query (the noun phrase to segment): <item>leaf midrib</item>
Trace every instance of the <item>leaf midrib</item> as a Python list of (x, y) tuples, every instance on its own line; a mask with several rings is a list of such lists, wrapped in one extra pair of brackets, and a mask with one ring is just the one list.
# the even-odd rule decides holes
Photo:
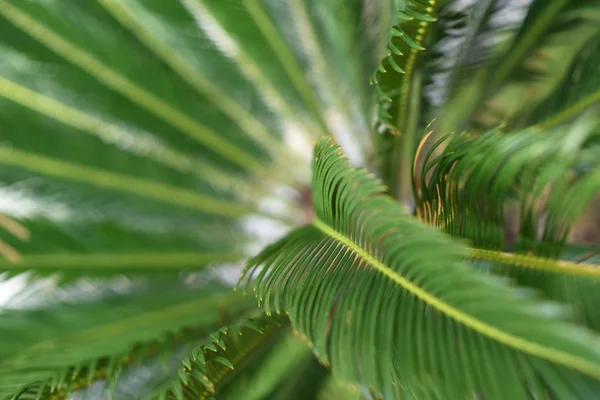
[(600, 266), (593, 264), (580, 263), (571, 261), (557, 260), (524, 254), (509, 253), (497, 251), (475, 248), (470, 248), (467, 258), (502, 263), (518, 267), (540, 270), (574, 276), (583, 276), (593, 278), (600, 278)]
[(136, 195), (209, 213), (235, 218), (254, 210), (253, 208), (236, 202), (191, 191), (174, 186), (135, 177), (107, 171), (70, 162), (46, 157), (20, 150), (0, 147), (0, 165), (7, 165), (41, 174), (97, 187)]
[(0, 270), (15, 270), (46, 269), (60, 266), (62, 271), (98, 268), (105, 270), (120, 270), (124, 268), (139, 268), (142, 272), (147, 273), (149, 268), (161, 271), (172, 271), (187, 267), (197, 267), (208, 262), (234, 262), (239, 260), (244, 256), (233, 252), (218, 252), (181, 251), (177, 252), (150, 252), (126, 253), (64, 254), (32, 255), (24, 255), (20, 263), (12, 263), (0, 259)]
[(527, 354), (571, 368), (600, 380), (600, 366), (581, 358), (562, 351), (540, 345), (502, 331), (470, 315), (465, 313), (424, 290), (396, 272), (371, 255), (364, 249), (356, 243), (317, 218), (314, 219), (313, 225), (325, 234), (345, 245), (370, 264), (378, 271), (401, 286), (402, 288), (443, 314), (490, 339)]
[(162, 309), (154, 309), (148, 312), (131, 317), (122, 317), (116, 321), (110, 321), (102, 325), (69, 333), (48, 339), (42, 340), (32, 344), (21, 350), (16, 354), (11, 356), (3, 357), (3, 360), (1, 369), (11, 367), (5, 364), (7, 360), (12, 363), (15, 359), (24, 358), (43, 349), (57, 349), (56, 344), (62, 342), (68, 342), (77, 344), (83, 342), (134, 331), (149, 326), (154, 326), (162, 324), (174, 318), (180, 318), (187, 315), (197, 314), (202, 311), (208, 309), (224, 304), (230, 305), (237, 301), (246, 301), (246, 299), (235, 292), (232, 291), (212, 296), (202, 298), (195, 301), (188, 301), (181, 304), (172, 305)]
[(235, 97), (231, 96), (212, 82), (198, 69), (193, 66), (183, 55), (179, 54), (158, 38), (156, 34), (150, 30), (140, 22), (136, 20), (133, 10), (124, 2), (117, 0), (97, 0), (117, 21), (130, 31), (155, 54), (168, 65), (187, 83), (200, 94), (207, 98), (242, 129), (267, 151), (273, 154), (283, 150), (281, 143), (276, 140), (277, 135), (274, 133), (253, 115), (243, 107)]
[(193, 139), (203, 144), (230, 161), (251, 170), (262, 171), (263, 167), (258, 159), (237, 146), (226, 140), (213, 131), (185, 113), (171, 105), (96, 58), (37, 20), (26, 12), (4, 0), (0, 0), (0, 14), (10, 21), (17, 27), (66, 60), (77, 66), (114, 91), (121, 94), (136, 104), (170, 124)]

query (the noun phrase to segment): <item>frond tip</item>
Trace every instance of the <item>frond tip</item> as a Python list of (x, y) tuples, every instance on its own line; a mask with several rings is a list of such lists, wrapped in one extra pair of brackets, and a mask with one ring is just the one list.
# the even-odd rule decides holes
[(420, 390), (427, 394), (437, 389), (447, 398), (469, 398), (475, 395), (485, 398), (545, 398), (550, 394), (559, 398), (584, 397), (600, 388), (600, 338), (582, 328), (576, 328), (560, 320), (553, 308), (525, 296), (523, 292), (471, 268), (460, 259), (468, 252), (463, 244), (429, 228), (403, 213), (400, 205), (385, 195), (382, 183), (363, 170), (352, 169), (338, 147), (325, 138), (316, 147), (313, 166), (313, 204), (317, 217), (313, 224), (297, 229), (250, 261), (242, 280), (257, 276), (254, 286), (258, 298), (268, 311), (284, 311), (289, 314), (293, 327), (305, 335), (320, 359), (331, 364), (335, 376), (344, 380), (353, 380), (377, 389), (386, 397), (398, 398)]
[(239, 324), (227, 326), (212, 334), (206, 343), (197, 347), (193, 352), (192, 356), (183, 360), (179, 373), (179, 379), (167, 388), (166, 392), (161, 393), (160, 398), (195, 399), (203, 399), (212, 398), (222, 388), (224, 384), (241, 364), (246, 362), (274, 338), (279, 336), (285, 321), (280, 319), (265, 316), (254, 319), (249, 319)]

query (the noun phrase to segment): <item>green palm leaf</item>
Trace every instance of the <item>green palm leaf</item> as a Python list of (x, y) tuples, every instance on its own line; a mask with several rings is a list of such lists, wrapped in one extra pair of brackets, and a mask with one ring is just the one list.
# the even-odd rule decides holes
[(387, 165), (381, 165), (381, 172), (385, 180), (390, 183), (390, 192), (397, 195), (402, 199), (408, 186), (410, 179), (406, 173), (409, 169), (405, 164), (411, 161), (409, 154), (412, 149), (419, 120), (421, 95), (420, 91), (424, 44), (430, 28), (435, 19), (437, 4), (436, 0), (410, 0), (403, 11), (398, 12), (399, 23), (391, 29), (387, 55), (374, 78), (379, 96), (379, 123), (383, 134), (379, 141), (378, 157), (387, 161)]
[(223, 327), (212, 335), (209, 341), (193, 350), (192, 356), (184, 360), (179, 371), (179, 379), (160, 393), (156, 393), (159, 398), (174, 397), (180, 399), (203, 399), (212, 398), (223, 389), (228, 380), (234, 375), (241, 366), (248, 363), (251, 359), (264, 352), (268, 345), (281, 336), (283, 329), (283, 320), (264, 316), (256, 319), (250, 319), (238, 324)]
[(393, 7), (391, 0), (373, 4), (357, 0), (291, 1), (285, 4), (268, 0), (187, 0), (168, 2), (153, 0), (114, 1), (110, 0), (29, 2), (2, 0), (0, 6), (0, 112), (3, 134), (0, 150), (0, 180), (7, 195), (30, 206), (8, 211), (25, 225), (30, 234), (25, 240), (10, 235), (2, 236), (2, 269), (17, 272), (32, 270), (78, 275), (114, 270), (154, 270), (173, 271), (215, 263), (238, 261), (249, 243), (239, 221), (251, 214), (282, 220), (260, 204), (265, 196), (272, 195), (275, 185), (304, 182), (308, 175), (300, 148), (288, 146), (288, 142), (334, 133), (354, 147), (362, 142), (361, 151), (368, 148), (367, 132), (372, 112), (372, 89), (368, 83), (383, 53)]
[[(600, 190), (598, 124), (592, 107), (598, 99), (594, 74), (597, 31), (574, 60), (566, 76), (540, 105), (535, 102), (518, 116), (534, 128), (510, 135), (491, 132), (478, 138), (464, 134), (434, 144), (419, 175), (414, 139), (432, 117), (425, 112), (429, 61), (421, 50), (444, 42), (443, 30), (432, 29), (438, 9), (460, 9), (458, 2), (442, 0), (88, 0), (0, 1), (0, 274), (26, 286), (0, 313), (0, 397), (28, 399), (93, 398), (246, 398), (250, 399), (363, 398), (594, 398), (600, 390), (600, 318), (596, 310), (599, 273), (595, 252), (566, 246), (573, 223)], [(513, 3), (492, 0), (472, 6), (483, 13), (458, 34), (467, 38), (446, 83), (453, 100), (446, 103), (436, 128), (485, 126), (485, 114), (504, 99), (506, 86), (526, 77), (521, 71), (551, 39), (568, 34), (574, 44), (588, 34), (597, 4), (592, 0), (533, 0), (527, 13), (498, 25), (497, 17)], [(317, 214), (311, 224), (293, 231), (250, 261), (240, 282), (252, 283), (268, 315), (255, 318), (254, 302), (225, 284), (257, 246), (299, 224)], [(366, 171), (352, 169), (334, 141), (340, 142), (356, 166), (375, 159), (390, 192), (405, 202), (412, 164), (419, 221), (403, 214), (402, 206), (384, 194), (387, 188)], [(506, 238), (505, 215), (519, 211), (518, 234), (514, 244)], [(309, 177), (309, 145), (317, 140), (311, 186)], [(587, 112), (567, 129), (547, 130), (573, 118)], [(294, 333), (310, 345), (289, 335), (288, 319), (270, 313), (288, 313)], [(542, 302), (525, 285), (561, 305)], [(312, 204), (301, 204), (310, 184)], [(52, 282), (52, 290), (42, 290), (41, 281)]]
[[(523, 118), (522, 108), (529, 110), (553, 87), (579, 46), (589, 35), (597, 32), (595, 20), (591, 17), (598, 4), (593, 0), (533, 0), (514, 3), (510, 1), (490, 1), (474, 2), (464, 17), (449, 16), (441, 19), (439, 26), (444, 30), (436, 47), (443, 57), (436, 57), (432, 63), (434, 74), (428, 97), (437, 103), (452, 96), (437, 114), (438, 126), (442, 132), (460, 131), (466, 129), (484, 132), (494, 126), (507, 120)], [(450, 2), (449, 6), (451, 10), (462, 7), (459, 2)], [(449, 75), (444, 74), (446, 64), (454, 65)], [(475, 60), (475, 63), (462, 63), (466, 59)]]
[(124, 367), (112, 382), (99, 380), (89, 387), (78, 390), (70, 396), (75, 400), (87, 400), (111, 398), (115, 400), (139, 400), (151, 398), (155, 392), (159, 392), (178, 378), (177, 372), (182, 362), (196, 346), (200, 345), (206, 338), (206, 331), (204, 336), (199, 335), (197, 340), (187, 340), (184, 344), (178, 343), (166, 354), (151, 355)]
[(553, 0), (549, 1), (539, 0), (532, 0), (528, 12), (514, 39), (506, 52), (506, 57), (499, 58), (494, 66), (489, 78), (490, 91), (497, 90), (500, 84), (519, 68), (520, 64), (538, 48), (545, 44), (555, 35), (564, 34), (568, 29), (578, 25), (585, 19), (585, 8), (597, 5), (593, 0)]
[[(101, 276), (155, 274), (157, 279), (172, 281), (175, 274), (242, 260), (255, 240), (251, 233), (253, 217), (265, 217), (287, 223), (296, 221), (268, 210), (263, 201), (283, 185), (295, 186), (308, 180), (308, 166), (298, 142), (334, 133), (362, 158), (368, 150), (368, 130), (373, 115), (373, 90), (369, 81), (382, 57), (396, 2), (341, 1), (201, 0), (64, 1), (30, 2), (0, 0), (0, 121), (3, 131), (0, 146), (0, 191), (11, 199), (6, 215), (0, 213), (0, 271), (17, 275), (29, 270), (74, 280), (83, 275)], [(220, 284), (200, 290), (165, 289), (152, 285), (138, 293), (128, 293), (113, 301), (107, 296), (82, 305), (61, 304), (34, 311), (12, 311), (0, 317), (5, 354), (0, 354), (0, 396), (14, 395), (24, 387), (23, 397), (64, 396), (96, 379), (118, 380), (119, 371), (130, 367), (124, 358), (137, 346), (144, 350), (162, 342), (168, 355), (177, 345), (166, 338), (192, 326), (198, 335), (183, 340), (196, 341), (205, 329), (216, 330), (224, 305), (230, 305), (232, 315), (248, 309), (247, 301)], [(283, 204), (288, 212), (296, 206)]]
[(219, 398), (233, 400), (242, 398), (250, 400), (271, 399), (299, 399), (314, 398), (322, 383), (328, 375), (327, 370), (319, 364), (305, 344), (297, 338), (289, 334), (280, 339), (258, 359), (254, 360), (240, 371), (233, 381), (229, 382), (219, 394)]
[(600, 61), (600, 34), (596, 34), (589, 39), (578, 53), (563, 78), (555, 89), (533, 110), (530, 123), (535, 124), (538, 129), (543, 130), (568, 121), (600, 102), (600, 79), (597, 72), (597, 66)]
[(592, 117), (581, 119), (570, 128), (548, 131), (541, 135), (535, 129), (506, 134), (500, 129), (492, 130), (480, 137), (460, 134), (452, 138), (439, 156), (433, 157), (435, 149), (441, 145), (445, 138), (436, 143), (425, 159), (415, 194), (418, 199), (421, 215), (429, 222), (442, 226), (450, 234), (472, 239), (477, 247), (502, 250), (506, 248), (504, 226), (504, 217), (511, 202), (518, 206), (520, 220), (517, 238), (517, 251), (532, 250), (541, 255), (558, 255), (575, 220), (600, 190), (597, 177), (598, 163), (596, 156), (599, 130), (597, 121)]
[(467, 251), (463, 245), (403, 215), (399, 205), (382, 194), (384, 189), (379, 181), (363, 171), (351, 169), (338, 147), (325, 140), (316, 147), (314, 159), (313, 202), (317, 217), (313, 224), (296, 230), (249, 262), (244, 281), (257, 274), (254, 286), (258, 298), (267, 311), (283, 311), (289, 314), (293, 326), (304, 334), (319, 358), (332, 365), (334, 374), (344, 379), (362, 382), (393, 398), (412, 392), (415, 385), (437, 386), (447, 398), (463, 398), (480, 394), (487, 398), (572, 397), (585, 397), (597, 390), (600, 377), (600, 355), (590, 350), (598, 347), (599, 337), (560, 321), (549, 307), (521, 295), (519, 291), (478, 273), (460, 261)]
[[(552, 299), (569, 303), (575, 307), (577, 320), (595, 329), (600, 329), (597, 310), (597, 296), (600, 272), (595, 266), (572, 262), (568, 263), (541, 258), (531, 257), (529, 253), (544, 257), (559, 258), (565, 246), (573, 224), (600, 191), (598, 152), (598, 125), (596, 119), (584, 118), (568, 129), (557, 129), (540, 134), (536, 129), (509, 134), (496, 130), (477, 138), (461, 135), (454, 137), (439, 156), (426, 158), (422, 173), (419, 193), (421, 214), (429, 223), (443, 227), (450, 235), (469, 238), (477, 249), (469, 257), (493, 262), (492, 270), (510, 276), (523, 284), (540, 289)], [(516, 239), (507, 229), (506, 219), (512, 213), (517, 213)], [(498, 253), (506, 250), (514, 250), (519, 255)], [(430, 172), (430, 180), (425, 177)]]
[[(72, 301), (54, 302), (28, 310), (5, 310), (0, 317), (0, 333), (3, 339), (0, 345), (0, 399), (15, 395), (24, 388), (30, 388), (25, 393), (34, 392), (36, 396), (47, 391), (66, 394), (74, 389), (86, 386), (96, 379), (115, 380), (121, 368), (134, 360), (150, 356), (162, 348), (162, 352), (169, 354), (174, 343), (182, 338), (188, 340), (202, 333), (207, 334), (224, 322), (252, 309), (248, 299), (231, 292), (231, 288), (205, 275), (201, 286), (194, 288), (185, 286), (172, 280), (161, 283), (144, 284), (124, 294), (107, 292), (92, 298), (74, 297)], [(176, 335), (184, 335), (177, 339)]]
[[(147, 357), (139, 364), (130, 365), (120, 373), (112, 386), (105, 383), (77, 392), (77, 398), (82, 400), (111, 396), (116, 400), (154, 398), (179, 393), (192, 399), (194, 395), (214, 397), (225, 399), (301, 399), (312, 398), (328, 375), (326, 370), (320, 366), (304, 343), (290, 334), (286, 323), (277, 322), (270, 318), (260, 317), (250, 321), (246, 321), (221, 329), (209, 337), (203, 338), (190, 349), (191, 341), (180, 347), (166, 358), (162, 356)], [(200, 386), (192, 377), (200, 374), (196, 369), (203, 371), (210, 383), (202, 378)], [(183, 380), (196, 388), (190, 391), (181, 386)], [(178, 370), (184, 360), (187, 367), (183, 367), (178, 376)]]

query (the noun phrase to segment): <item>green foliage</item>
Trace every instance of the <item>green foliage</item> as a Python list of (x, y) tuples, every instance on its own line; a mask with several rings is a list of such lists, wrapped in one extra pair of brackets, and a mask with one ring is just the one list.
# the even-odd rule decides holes
[[(0, 282), (0, 398), (41, 399), (353, 399), (408, 398), (413, 399), (596, 398), (600, 392), (598, 247), (576, 242), (583, 222), (593, 226), (600, 192), (599, 45), (600, 5), (597, 0), (91, 0), (0, 0), (0, 274), (8, 282)], [(231, 289), (248, 258), (241, 284), (254, 288), (265, 315), (255, 308), (255, 300)], [(309, 159), (314, 142), (316, 146), (311, 180)], [(337, 142), (355, 165), (371, 172), (350, 167)]]
[(597, 66), (600, 62), (600, 34), (596, 34), (589, 39), (578, 53), (563, 78), (555, 89), (533, 111), (530, 123), (537, 124), (538, 129), (543, 130), (568, 121), (580, 114), (588, 108), (597, 104), (600, 99), (600, 79)]
[[(461, 236), (471, 239), (478, 248), (506, 249), (504, 219), (509, 205), (517, 204), (519, 212), (519, 223), (515, 249), (520, 252), (532, 250), (537, 254), (559, 256), (571, 226), (600, 189), (598, 178), (599, 159), (597, 158), (600, 127), (597, 120), (587, 118), (569, 127), (541, 133), (534, 129), (521, 132), (505, 133), (498, 128), (478, 137), (466, 134), (458, 134), (450, 140), (440, 155), (433, 157), (433, 148), (425, 158), (417, 194), (420, 212), (427, 221), (441, 226), (453, 236)], [(434, 147), (441, 145), (441, 140)]]
[(239, 314), (253, 309), (248, 299), (231, 292), (230, 288), (207, 276), (199, 288), (187, 287), (175, 281), (160, 283), (144, 284), (126, 294), (107, 292), (88, 300), (80, 294), (69, 301), (47, 301), (48, 305), (28, 310), (7, 310), (2, 314), (0, 332), (3, 339), (0, 348), (0, 397), (5, 398), (27, 388), (25, 393), (34, 392), (36, 396), (45, 392), (69, 394), (72, 389), (84, 387), (97, 378), (115, 380), (123, 366), (157, 353), (167, 351), (178, 341), (187, 340), (209, 332)]
[(436, 0), (409, 0), (405, 9), (397, 14), (398, 24), (391, 29), (387, 55), (374, 78), (379, 99), (378, 110), (378, 129), (383, 131), (378, 141), (377, 155), (380, 165), (381, 174), (390, 185), (390, 192), (402, 196), (403, 187), (408, 179), (406, 173), (408, 169), (406, 163), (410, 161), (413, 144), (419, 119), (421, 97), (420, 88), (422, 83), (421, 70), (423, 66), (422, 51), (426, 49), (423, 45), (430, 27), (435, 20)]
[(338, 147), (323, 139), (315, 151), (313, 169), (313, 204), (317, 217), (311, 225), (297, 229), (250, 261), (244, 277), (253, 276), (259, 266), (264, 266), (254, 284), (257, 296), (267, 311), (287, 311), (294, 327), (304, 333), (319, 359), (332, 365), (334, 374), (342, 379), (359, 381), (391, 398), (404, 397), (423, 384), (430, 388), (430, 382), (449, 398), (481, 395), (486, 398), (527, 398), (552, 393), (560, 398), (586, 397), (597, 391), (600, 377), (600, 357), (591, 350), (600, 345), (600, 336), (561, 321), (560, 313), (544, 304), (477, 272), (459, 260), (467, 254), (463, 245), (402, 214), (399, 204), (385, 195), (382, 183), (364, 171), (352, 169)]
[[(480, 137), (459, 135), (451, 139), (441, 154), (434, 158), (426, 156), (418, 194), (420, 214), (432, 224), (442, 227), (449, 234), (470, 239), (476, 248), (504, 251), (509, 249), (520, 254), (531, 252), (538, 255), (557, 258), (561, 255), (575, 220), (589, 205), (600, 191), (598, 147), (600, 132), (597, 119), (580, 120), (570, 128), (544, 132), (542, 138), (536, 129), (522, 132), (507, 133), (492, 131)], [(500, 273), (509, 275), (520, 283), (540, 289), (552, 299), (568, 303), (575, 307), (578, 321), (597, 330), (600, 326), (596, 309), (600, 276), (596, 268), (561, 268), (548, 259), (536, 267), (520, 264), (509, 257), (499, 257), (491, 252), (476, 257), (495, 262), (493, 269)], [(516, 238), (508, 243), (505, 222), (506, 215), (514, 214), (517, 209), (518, 220)]]
[[(227, 380), (231, 379), (237, 369), (242, 365), (250, 361), (252, 357), (264, 350), (265, 346), (281, 331), (281, 321), (266, 316), (255, 320), (250, 319), (240, 324), (224, 327), (212, 335), (209, 342), (200, 346), (193, 350), (192, 356), (184, 360), (179, 371), (179, 379), (165, 392), (158, 394), (159, 398), (173, 397), (178, 399), (189, 398), (204, 399), (213, 398), (217, 391), (221, 391)], [(278, 365), (266, 365), (272, 369)]]

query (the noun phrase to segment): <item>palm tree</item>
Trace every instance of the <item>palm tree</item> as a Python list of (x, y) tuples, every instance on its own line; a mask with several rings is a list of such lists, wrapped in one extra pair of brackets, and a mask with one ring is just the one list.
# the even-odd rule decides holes
[(206, 399), (591, 399), (600, 397), (600, 268), (600, 251), (588, 225), (597, 217), (593, 204), (600, 191), (600, 58), (599, 3), (593, 0), (0, 0), (0, 267), (5, 277), (1, 297), (9, 297), (0, 314), (0, 397), (26, 399)]

